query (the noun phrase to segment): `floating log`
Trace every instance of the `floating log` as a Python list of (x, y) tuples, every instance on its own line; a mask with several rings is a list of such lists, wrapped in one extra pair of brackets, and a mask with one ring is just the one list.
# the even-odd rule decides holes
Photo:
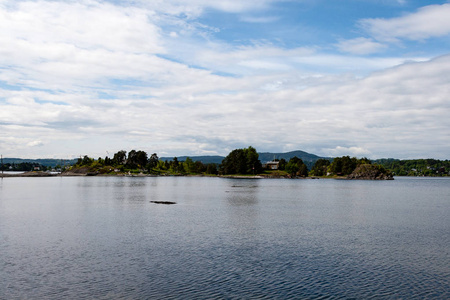
[(176, 202), (166, 201), (150, 201), (151, 203), (160, 204), (164, 204), (169, 205), (176, 204)]

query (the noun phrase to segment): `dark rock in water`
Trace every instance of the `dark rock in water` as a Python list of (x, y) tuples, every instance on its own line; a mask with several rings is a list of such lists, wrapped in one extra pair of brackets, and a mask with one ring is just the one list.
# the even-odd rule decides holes
[(392, 180), (394, 179), (392, 173), (384, 168), (384, 167), (377, 165), (365, 164), (361, 164), (363, 165), (358, 166), (351, 174), (347, 176), (347, 179), (373, 180)]
[(150, 201), (151, 203), (160, 204), (165, 204), (167, 205), (176, 204), (176, 202), (166, 201)]

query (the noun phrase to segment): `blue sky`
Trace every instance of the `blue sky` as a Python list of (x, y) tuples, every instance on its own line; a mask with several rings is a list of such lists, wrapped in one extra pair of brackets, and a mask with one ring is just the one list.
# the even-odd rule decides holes
[(140, 0), (24, 1), (0, 0), (0, 151), (5, 157), (52, 158), (69, 158), (85, 155), (97, 157), (123, 150), (142, 150), (163, 156), (190, 155), (225, 155), (234, 149), (252, 145), (260, 152), (302, 150), (324, 156), (351, 156), (448, 159), (450, 155), (450, 101), (450, 5), (450, 1), (324, 0), (274, 0), (224, 1)]

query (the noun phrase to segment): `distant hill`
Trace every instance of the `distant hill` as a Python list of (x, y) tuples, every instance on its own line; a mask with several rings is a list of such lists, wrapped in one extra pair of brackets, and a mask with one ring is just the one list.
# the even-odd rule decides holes
[(77, 159), (66, 160), (58, 159), (31, 159), (11, 158), (3, 158), (3, 163), (6, 164), (13, 164), (27, 163), (25, 162), (32, 163), (37, 163), (44, 166), (50, 167), (54, 167), (57, 165), (72, 165), (76, 163)]
[[(302, 151), (298, 150), (284, 153), (275, 153), (265, 152), (259, 153), (259, 158), (262, 163), (266, 163), (275, 159), (280, 159), (284, 158), (287, 162), (291, 158), (295, 156), (303, 160), (308, 167), (308, 169), (311, 169), (315, 162), (322, 157)], [(76, 163), (77, 159), (64, 160), (58, 159), (32, 159), (10, 158), (3, 158), (3, 164), (13, 163), (18, 164), (23, 162), (38, 163), (44, 166), (52, 167), (63, 164), (68, 165), (72, 165)], [(194, 161), (200, 161), (205, 164), (213, 163), (217, 164), (221, 164), (225, 156), (177, 156), (178, 161), (185, 161), (187, 157), (191, 158)], [(175, 157), (161, 157), (158, 159), (170, 161)]]
[(259, 153), (259, 158), (262, 163), (263, 163), (274, 160), (275, 159), (284, 159), (288, 161), (293, 157), (297, 157), (301, 159), (307, 165), (308, 169), (311, 169), (314, 165), (314, 164), (317, 160), (322, 158), (327, 159), (332, 159), (330, 158), (317, 156), (317, 155), (312, 154), (299, 150), (295, 150), (297, 151), (293, 151), (284, 153), (268, 153), (270, 152)]
[[(312, 154), (302, 151), (298, 150), (284, 153), (274, 153), (266, 152), (258, 153), (260, 161), (263, 163), (276, 159), (280, 159), (284, 158), (287, 162), (291, 158), (295, 156), (303, 160), (308, 167), (310, 169), (319, 158), (326, 158)], [(220, 164), (225, 157), (223, 156), (177, 156), (178, 161), (185, 161), (187, 157), (191, 158), (194, 161), (200, 161), (205, 164), (211, 163)], [(174, 157), (161, 157), (160, 159), (169, 161), (173, 160)]]
[(305, 162), (314, 162), (323, 157), (320, 157), (316, 155), (308, 153), (303, 151), (297, 150), (298, 151), (294, 151), (283, 153), (271, 153), (267, 152), (259, 153), (259, 158), (263, 163), (269, 161), (271, 161), (275, 159), (285, 159), (287, 162), (291, 158), (295, 156), (301, 159)]

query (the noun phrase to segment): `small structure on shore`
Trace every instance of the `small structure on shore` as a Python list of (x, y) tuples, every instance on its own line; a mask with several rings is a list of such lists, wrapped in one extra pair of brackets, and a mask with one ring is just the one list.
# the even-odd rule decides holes
[(269, 161), (262, 165), (263, 168), (265, 169), (274, 170), (278, 170), (279, 166), (279, 161)]

